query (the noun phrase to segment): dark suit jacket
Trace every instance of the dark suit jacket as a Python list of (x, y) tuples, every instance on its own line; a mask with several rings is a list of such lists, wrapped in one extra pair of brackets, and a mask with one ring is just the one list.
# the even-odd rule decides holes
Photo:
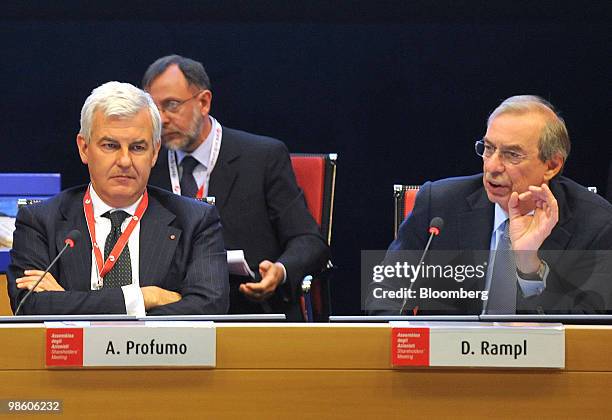
[[(612, 309), (612, 275), (611, 269), (612, 231), (612, 207), (607, 201), (567, 178), (560, 176), (551, 181), (550, 187), (559, 204), (559, 221), (541, 247), (539, 254), (549, 265), (551, 270), (547, 279), (545, 291), (539, 296), (524, 298), (519, 290), (517, 296), (517, 313), (542, 312), (546, 313), (599, 312)], [(488, 259), (494, 216), (494, 204), (489, 201), (482, 183), (482, 174), (473, 176), (447, 179), (424, 184), (418, 194), (413, 212), (401, 225), (397, 238), (389, 247), (388, 257), (398, 250), (418, 250), (419, 257), (426, 244), (430, 220), (436, 216), (443, 217), (445, 224), (440, 235), (434, 238), (430, 249), (434, 251), (454, 251), (438, 257), (454, 264), (466, 264), (483, 263), (482, 252)], [(482, 299), (441, 300), (435, 301), (417, 299), (410, 303), (410, 309), (417, 305), (422, 309), (433, 309), (430, 313), (479, 314), (482, 309)], [(449, 281), (419, 279), (413, 288), (428, 287), (441, 290), (462, 287), (467, 290), (484, 290), (486, 276), (472, 281), (466, 280), (460, 284), (453, 280)], [(396, 289), (399, 285), (396, 280), (383, 286)], [(395, 307), (390, 312), (400, 309), (396, 302)], [(401, 287), (407, 286), (405, 280)]]
[[(221, 218), (226, 249), (243, 249), (249, 266), (257, 273), (259, 263), (266, 259), (283, 263), (287, 272), (286, 282), (269, 301), (272, 311), (286, 314), (289, 320), (301, 320), (297, 298), (303, 277), (322, 270), (329, 258), (329, 250), (314, 220), (308, 211), (302, 191), (297, 186), (287, 148), (278, 140), (223, 127), (222, 142), (218, 159), (210, 178), (208, 195), (216, 197), (216, 205)], [(237, 289), (240, 282), (247, 282), (247, 277), (231, 277), (230, 313), (253, 313), (262, 312), (261, 306), (248, 301)], [(171, 191), (171, 186), (168, 168), (167, 151), (162, 149), (158, 161), (151, 174), (150, 183)]]
[[(225, 314), (228, 307), (228, 279), (226, 259), (218, 215), (215, 208), (196, 201), (183, 198), (154, 187), (149, 187), (149, 205), (140, 222), (139, 286), (156, 286), (181, 293), (181, 301), (152, 309), (148, 315), (197, 314)], [(82, 238), (74, 248), (66, 252), (50, 272), (66, 292), (34, 292), (22, 307), (22, 314), (125, 314), (125, 304), (120, 287), (91, 291), (91, 280), (92, 248), (82, 204), (85, 187), (81, 186), (64, 191), (49, 200), (22, 208), (17, 215), (13, 246), (8, 274), (9, 295), (14, 310), (27, 291), (16, 288), (15, 278), (22, 277), (24, 269), (39, 269), (44, 270), (64, 245), (64, 239), (69, 231), (76, 229), (82, 233)]]

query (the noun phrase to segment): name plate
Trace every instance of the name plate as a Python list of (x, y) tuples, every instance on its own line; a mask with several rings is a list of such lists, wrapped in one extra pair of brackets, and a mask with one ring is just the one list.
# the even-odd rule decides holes
[(393, 367), (492, 367), (515, 368), (565, 368), (565, 330), (562, 324), (539, 324), (463, 323), (392, 322), (391, 358)]
[(216, 331), (213, 322), (140, 322), (136, 323), (47, 323), (46, 340), (46, 367), (140, 367), (151, 366), (162, 367), (167, 366), (216, 367)]

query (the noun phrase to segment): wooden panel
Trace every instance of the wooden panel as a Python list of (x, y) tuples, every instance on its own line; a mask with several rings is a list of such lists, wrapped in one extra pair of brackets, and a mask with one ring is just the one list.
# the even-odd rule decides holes
[(612, 400), (608, 397), (612, 384), (612, 364), (608, 355), (612, 336), (612, 327), (568, 326), (566, 332), (567, 370), (419, 369), (392, 370), (389, 365), (390, 329), (388, 325), (286, 325), (262, 324), (244, 325), (218, 325), (218, 361), (216, 369), (92, 369), (46, 370), (44, 366), (44, 328), (40, 325), (0, 326), (0, 398), (29, 399), (62, 399), (64, 404), (64, 416), (68, 418), (264, 418), (360, 418), (477, 418), (502, 417), (527, 418), (612, 417)]
[[(250, 326), (238, 326), (217, 324), (217, 368), (225, 369), (390, 369), (390, 327), (386, 324), (372, 324), (368, 326), (333, 324), (289, 326), (285, 324), (254, 324)], [(566, 371), (589, 371), (612, 372), (612, 359), (609, 355), (612, 341), (612, 326), (566, 326)], [(0, 328), (0, 369), (44, 369), (44, 328), (39, 324), (17, 326), (4, 324)]]
[(13, 313), (10, 305), (10, 301), (8, 296), (7, 285), (7, 278), (6, 274), (0, 274), (0, 316), (9, 316), (13, 315)]
[(566, 368), (576, 371), (605, 371), (612, 372), (612, 359), (611, 355), (612, 337), (612, 326), (590, 326), (568, 325), (566, 328)]
[(38, 324), (28, 327), (28, 324), (16, 325), (9, 325), (5, 324), (0, 326), (0, 358), (0, 369), (45, 369), (45, 328)]
[(303, 326), (246, 327), (221, 326), (217, 327), (217, 366), (225, 368), (295, 368), (344, 369), (348, 368), (375, 369), (390, 368), (390, 330), (387, 324), (372, 325), (361, 327), (326, 324), (320, 326), (303, 324)]
[(95, 418), (199, 418), (309, 418), (313, 417), (358, 419), (367, 418), (491, 418), (604, 418), (612, 415), (609, 392), (612, 387), (612, 373), (551, 372), (438, 371), (340, 370), (138, 370), (124, 371), (102, 370), (76, 371), (0, 371), (0, 394), (5, 398), (36, 398), (63, 399), (64, 414), (70, 417)]

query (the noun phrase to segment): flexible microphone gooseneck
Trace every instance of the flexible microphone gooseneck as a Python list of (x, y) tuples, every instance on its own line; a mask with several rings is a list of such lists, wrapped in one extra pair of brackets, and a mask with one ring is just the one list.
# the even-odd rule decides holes
[[(444, 225), (444, 220), (440, 217), (435, 217), (431, 219), (428, 230), (428, 232), (430, 235), (419, 262), (417, 265), (417, 268), (423, 262), (431, 244), (433, 237), (439, 235)], [(414, 281), (411, 281), (410, 286), (407, 292), (404, 297), (401, 309), (400, 310), (399, 315), (403, 315), (407, 307), (408, 301), (408, 297), (417, 279), (415, 277)]]
[(14, 315), (17, 316), (19, 313), (22, 306), (27, 299), (32, 293), (40, 283), (44, 277), (53, 266), (59, 259), (65, 251), (69, 248), (73, 248), (78, 241), (81, 237), (81, 232), (77, 230), (71, 230), (64, 241), (65, 244), (58, 254), (49, 265), (44, 272), (39, 278), (34, 285), (27, 293), (23, 298), (18, 305)]

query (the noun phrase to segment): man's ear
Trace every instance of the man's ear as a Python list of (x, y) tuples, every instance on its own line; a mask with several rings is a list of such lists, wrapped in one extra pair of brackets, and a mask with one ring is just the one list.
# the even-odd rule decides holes
[(200, 109), (201, 114), (204, 116), (208, 115), (210, 111), (211, 107), (212, 99), (212, 92), (209, 90), (203, 90), (198, 96), (198, 102)]
[(544, 174), (544, 181), (548, 182), (548, 181), (556, 176), (562, 169), (564, 164), (564, 160), (561, 155), (556, 154), (546, 162), (547, 168)]
[(159, 142), (153, 142), (154, 144), (154, 155), (152, 159), (151, 167), (152, 169), (155, 165), (159, 155), (159, 153), (161, 146), (161, 141)]
[(88, 151), (89, 145), (84, 137), (80, 134), (78, 134), (76, 139), (77, 145), (81, 159), (82, 163), (86, 165), (88, 164)]

